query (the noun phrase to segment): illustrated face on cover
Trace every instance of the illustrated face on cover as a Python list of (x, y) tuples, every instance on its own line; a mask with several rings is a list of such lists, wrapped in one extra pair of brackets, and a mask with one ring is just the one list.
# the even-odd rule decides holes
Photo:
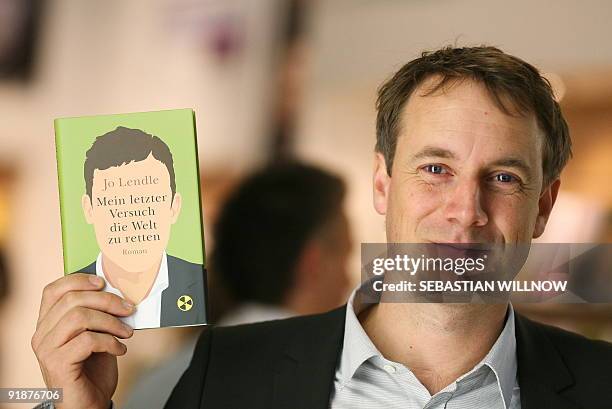
[[(124, 271), (137, 273), (146, 271), (157, 270), (163, 253), (168, 243), (172, 226), (179, 216), (181, 207), (181, 194), (174, 191), (174, 173), (171, 154), (168, 148), (159, 138), (148, 135), (141, 131), (124, 128), (120, 128), (116, 133), (111, 140), (106, 134), (96, 140), (87, 154), (85, 166), (86, 192), (82, 197), (82, 206), (86, 220), (89, 224), (93, 224), (98, 245), (103, 256), (105, 270), (110, 267)], [(165, 163), (155, 157), (160, 157)]]
[(158, 263), (170, 237), (171, 225), (175, 223), (180, 213), (180, 194), (172, 195), (169, 172), (164, 164), (150, 154), (145, 160), (108, 168), (104, 170), (94, 169), (91, 203), (87, 194), (83, 198), (83, 206), (87, 222), (94, 225), (97, 241), (104, 256), (125, 271), (140, 272), (154, 267)]

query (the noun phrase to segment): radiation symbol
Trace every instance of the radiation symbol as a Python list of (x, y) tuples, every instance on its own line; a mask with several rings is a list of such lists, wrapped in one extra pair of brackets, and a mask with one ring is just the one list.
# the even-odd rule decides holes
[(177, 307), (182, 311), (189, 311), (193, 306), (193, 301), (191, 297), (187, 295), (183, 295), (178, 298), (177, 303)]

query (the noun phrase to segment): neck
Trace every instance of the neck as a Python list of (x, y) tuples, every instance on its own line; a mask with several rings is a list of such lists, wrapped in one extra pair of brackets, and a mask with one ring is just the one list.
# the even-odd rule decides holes
[(141, 271), (134, 272), (126, 270), (112, 261), (102, 253), (102, 265), (104, 274), (106, 278), (114, 288), (120, 290), (125, 299), (136, 305), (142, 301), (149, 293), (157, 277), (162, 259), (160, 255), (159, 260), (150, 267)]
[(317, 302), (317, 301), (312, 299), (306, 290), (301, 292), (297, 291), (291, 291), (289, 295), (285, 298), (281, 306), (296, 315), (306, 315), (313, 314), (319, 312), (321, 308)]
[(366, 333), (385, 358), (402, 364), (409, 368), (432, 395), (438, 392), (471, 369), (485, 357), (501, 333), (508, 305), (504, 304), (453, 304), (431, 303), (388, 303), (376, 304), (362, 313), (359, 318)]

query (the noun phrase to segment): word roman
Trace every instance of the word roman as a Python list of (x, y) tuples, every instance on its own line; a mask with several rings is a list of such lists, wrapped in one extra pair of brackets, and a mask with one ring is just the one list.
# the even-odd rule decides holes
[(122, 254), (125, 255), (133, 255), (142, 254), (146, 254), (148, 253), (147, 249), (135, 249), (133, 250), (123, 249)]

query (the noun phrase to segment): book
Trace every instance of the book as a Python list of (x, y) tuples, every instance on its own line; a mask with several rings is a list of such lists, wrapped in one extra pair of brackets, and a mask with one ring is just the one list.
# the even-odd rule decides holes
[(104, 290), (119, 295), (137, 306), (134, 314), (120, 319), (136, 329), (176, 326), (202, 325), (207, 323), (207, 291), (202, 213), (194, 110), (179, 109), (150, 112), (61, 118), (54, 121), (64, 264), (64, 274), (81, 273), (100, 276), (106, 283)]

